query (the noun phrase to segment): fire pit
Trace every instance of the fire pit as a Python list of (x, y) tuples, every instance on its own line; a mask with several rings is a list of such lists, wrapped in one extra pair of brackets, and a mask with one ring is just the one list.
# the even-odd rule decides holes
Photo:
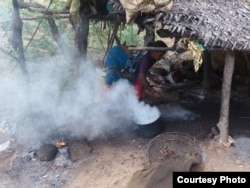
[(65, 141), (61, 140), (59, 141), (57, 141), (55, 145), (56, 145), (56, 147), (60, 149), (63, 148), (67, 147), (68, 145)]
[(169, 132), (167, 133), (161, 134), (152, 139), (149, 143), (148, 148), (148, 153), (149, 161), (152, 162), (159, 160), (165, 160), (171, 158), (183, 157), (184, 156), (190, 153), (197, 154), (201, 155), (201, 151), (196, 139), (193, 137), (187, 134), (178, 132)]

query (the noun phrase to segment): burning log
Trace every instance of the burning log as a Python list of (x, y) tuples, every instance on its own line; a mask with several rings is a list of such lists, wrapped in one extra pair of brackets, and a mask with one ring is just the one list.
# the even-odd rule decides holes
[(66, 142), (62, 140), (61, 141), (57, 141), (56, 143), (56, 147), (60, 149), (63, 148), (64, 148), (68, 146)]

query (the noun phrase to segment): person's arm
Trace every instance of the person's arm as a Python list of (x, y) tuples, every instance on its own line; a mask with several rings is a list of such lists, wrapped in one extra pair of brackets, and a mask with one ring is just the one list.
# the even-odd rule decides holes
[(147, 75), (143, 73), (139, 73), (139, 79), (145, 90), (151, 95), (157, 98), (161, 97), (160, 93), (159, 93), (151, 87), (147, 79)]
[(153, 87), (151, 87), (147, 79), (147, 77), (149, 73), (149, 69), (151, 68), (152, 64), (151, 65), (152, 60), (149, 56), (149, 54), (146, 54), (143, 58), (140, 63), (138, 77), (140, 82), (143, 86), (145, 91), (147, 92), (151, 95), (155, 97), (160, 97), (160, 94), (153, 89)]

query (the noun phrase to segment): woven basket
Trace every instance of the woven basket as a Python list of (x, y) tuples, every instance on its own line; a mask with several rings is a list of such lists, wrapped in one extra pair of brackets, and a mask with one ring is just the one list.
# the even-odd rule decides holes
[(163, 160), (171, 158), (183, 157), (188, 154), (191, 153), (200, 154), (201, 156), (201, 152), (200, 147), (195, 138), (187, 134), (178, 132), (169, 132), (167, 133), (161, 134), (152, 139), (149, 143), (148, 148), (148, 153), (149, 161), (152, 162), (159, 160)]

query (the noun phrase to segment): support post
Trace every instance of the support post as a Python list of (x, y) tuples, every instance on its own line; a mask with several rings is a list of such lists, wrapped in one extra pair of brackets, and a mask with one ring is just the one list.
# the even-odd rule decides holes
[(230, 100), (231, 88), (232, 78), (234, 70), (235, 58), (235, 54), (233, 51), (227, 50), (226, 52), (224, 70), (223, 75), (222, 92), (221, 96), (221, 100), (220, 117), (217, 126), (218, 127), (220, 132), (219, 137), (219, 143), (223, 145), (224, 146), (229, 147), (233, 142), (232, 138), (229, 135), (229, 114)]
[(204, 63), (203, 74), (203, 85), (205, 97), (209, 96), (210, 94), (210, 81), (211, 65), (211, 52), (207, 50), (205, 50), (203, 56)]

